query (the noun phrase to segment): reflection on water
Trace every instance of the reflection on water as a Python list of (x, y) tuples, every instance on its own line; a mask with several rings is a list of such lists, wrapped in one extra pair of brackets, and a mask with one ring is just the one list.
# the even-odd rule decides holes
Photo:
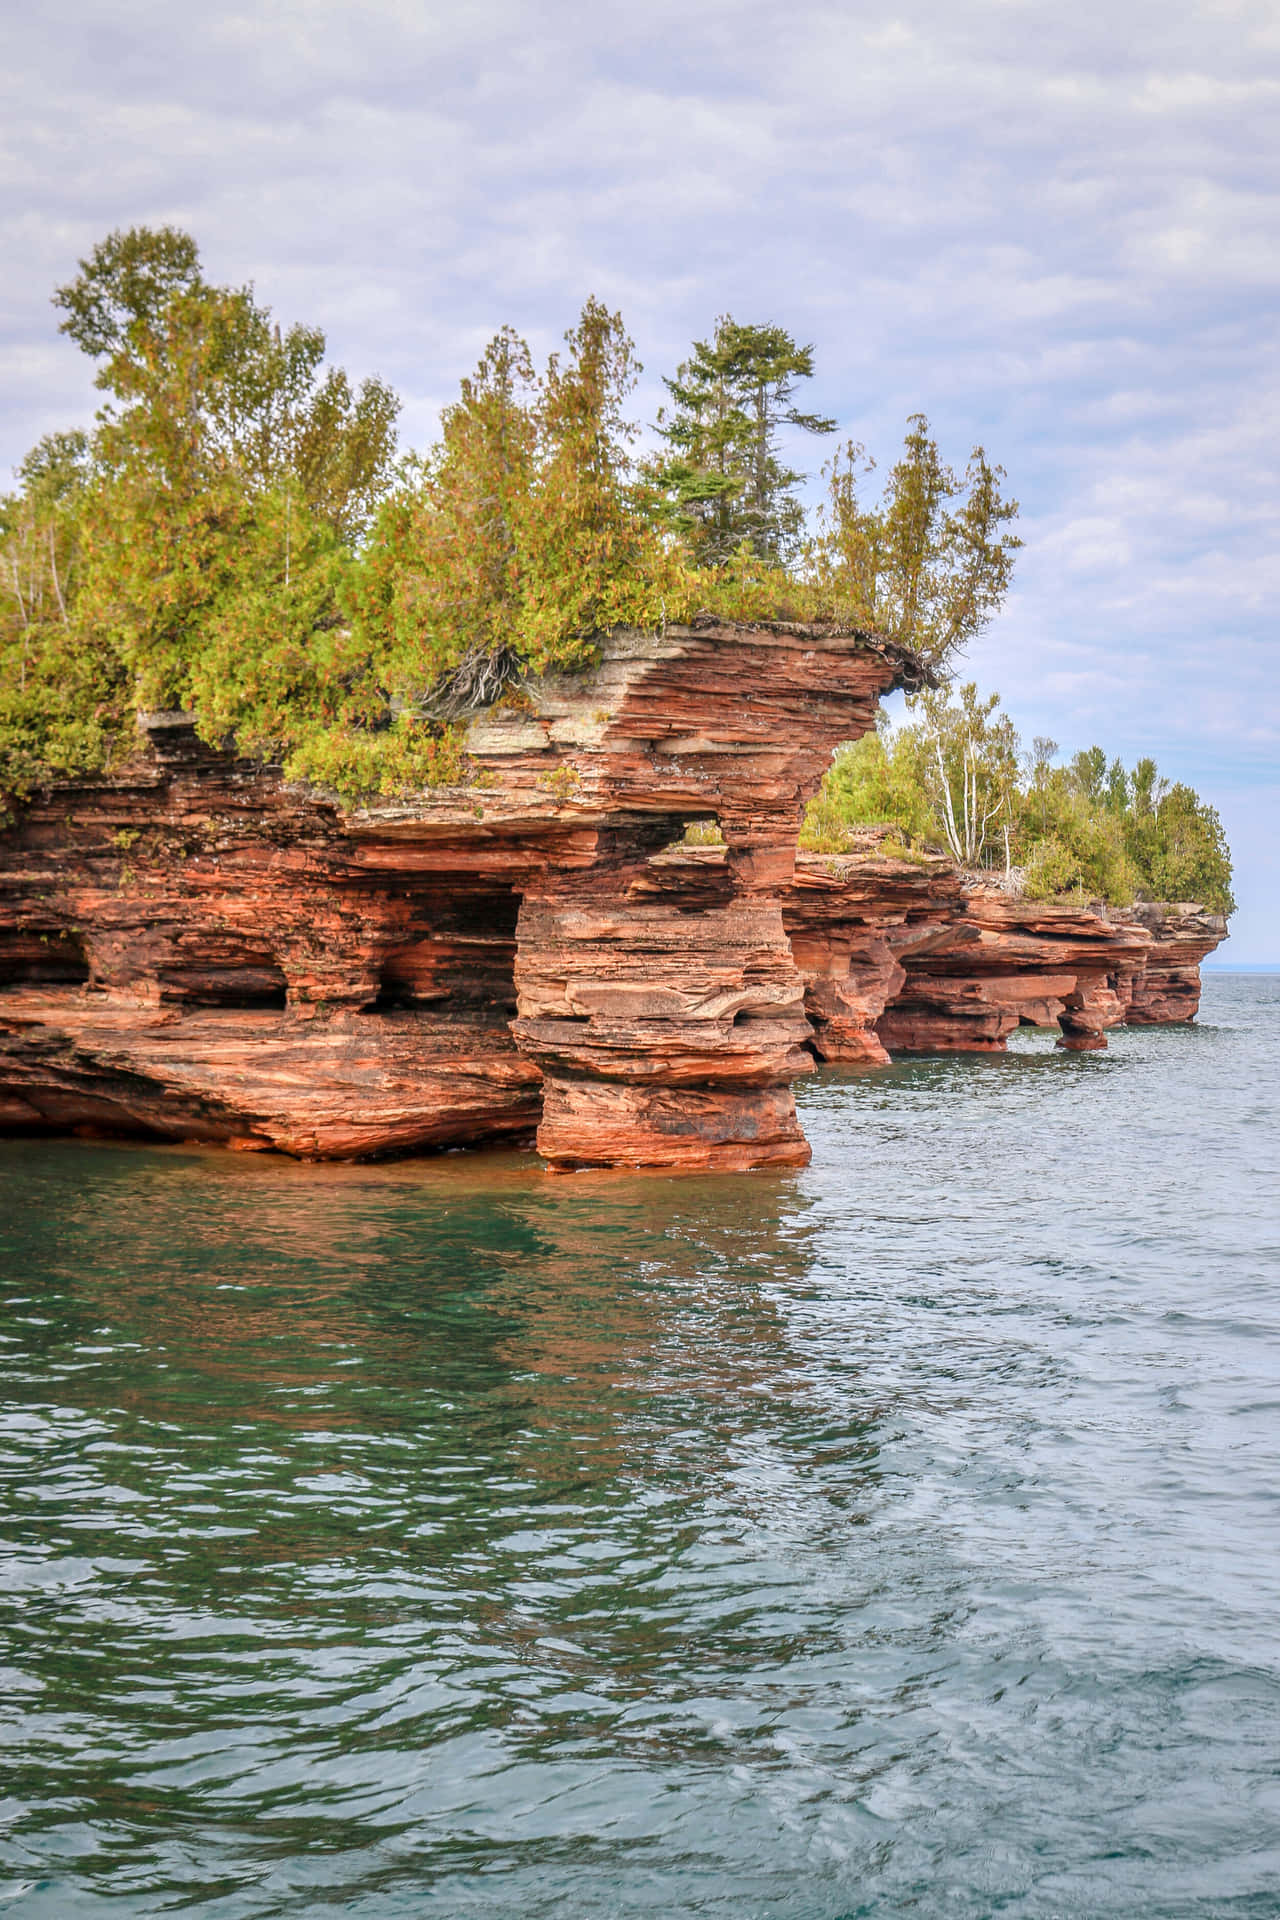
[(1106, 1057), (1065, 1057), (1031, 1034), (1008, 1060), (941, 1060), (816, 1080), (802, 1095), (815, 1161), (806, 1172), (697, 1180), (600, 1176), (550, 1182), (529, 1158), (502, 1154), (338, 1170), (206, 1153), (41, 1142), (0, 1144), (4, 1779), (0, 1910), (39, 1916), (356, 1914), (709, 1915), (1270, 1914), (1280, 1910), (1277, 1436), (1280, 981), (1215, 981), (1199, 1030), (1122, 1034)]

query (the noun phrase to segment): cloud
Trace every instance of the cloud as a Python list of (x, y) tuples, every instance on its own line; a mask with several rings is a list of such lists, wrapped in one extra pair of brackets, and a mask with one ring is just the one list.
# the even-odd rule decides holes
[(510, 318), (545, 353), (591, 290), (624, 309), (648, 369), (639, 400), (652, 419), (665, 371), (721, 311), (780, 320), (819, 349), (814, 401), (887, 460), (911, 411), (924, 407), (955, 459), (981, 440), (1021, 497), (1026, 545), (1010, 610), (974, 650), (970, 670), (1002, 687), (1024, 730), (1163, 754), (1200, 785), (1237, 759), (1255, 781), (1272, 774), (1278, 726), (1274, 634), (1280, 501), (1277, 348), (1280, 41), (1271, 4), (1051, 4), (1043, 0), (898, 0), (889, 15), (867, 4), (720, 0), (609, 10), (577, 0), (485, 0), (461, 10), (386, 1), (174, 8), (158, 0), (126, 0), (109, 10), (55, 0), (12, 21), (0, 79), (0, 162), (10, 189), (0, 212), (0, 463), (12, 463), (39, 433), (90, 412), (91, 376), (55, 333), (48, 292), (111, 226), (168, 219), (190, 226), (218, 278), (250, 279), (284, 317), (318, 321), (352, 372), (380, 371), (404, 393), (406, 434), (419, 441), (495, 326)]

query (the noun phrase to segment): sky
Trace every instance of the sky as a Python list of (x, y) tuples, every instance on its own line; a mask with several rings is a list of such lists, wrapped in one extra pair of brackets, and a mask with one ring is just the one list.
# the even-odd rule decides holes
[(623, 312), (646, 368), (636, 404), (651, 422), (666, 373), (721, 314), (784, 325), (816, 351), (807, 401), (889, 465), (911, 413), (925, 411), (953, 463), (979, 442), (1006, 470), (1026, 541), (1007, 608), (971, 648), (963, 672), (1000, 691), (1025, 740), (1046, 733), (1069, 751), (1096, 741), (1129, 762), (1145, 752), (1219, 807), (1234, 851), (1240, 909), (1221, 957), (1236, 965), (1280, 962), (1280, 667), (1275, 635), (1280, 565), (1280, 11), (1273, 2), (910, 0), (909, 4), (646, 0), (614, 10), (576, 0), (258, 4), (180, 9), (167, 0), (45, 1), (0, 28), (0, 481), (41, 432), (89, 421), (95, 402), (89, 366), (58, 333), (48, 295), (113, 227), (172, 221), (195, 234), (212, 278), (255, 287), (281, 318), (323, 325), (332, 358), (359, 376), (377, 371), (402, 393), (404, 440), (420, 446), (493, 330), (509, 320), (545, 355), (592, 292)]

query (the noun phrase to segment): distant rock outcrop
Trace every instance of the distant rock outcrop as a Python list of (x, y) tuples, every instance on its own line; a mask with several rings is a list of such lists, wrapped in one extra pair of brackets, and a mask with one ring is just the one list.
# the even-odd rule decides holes
[(1106, 1047), (1105, 1032), (1121, 1023), (1160, 1024), (1193, 1019), (1200, 996), (1199, 963), (1226, 937), (1226, 920), (1193, 907), (1146, 904), (1123, 910), (1067, 899), (1035, 902), (932, 856), (894, 854), (888, 829), (868, 829), (857, 852), (842, 856), (800, 855), (793, 884), (784, 893), (783, 915), (806, 983), (806, 1009), (815, 1028), (815, 1048), (823, 1059), (878, 1061), (900, 1051), (1004, 1051), (1009, 1034), (1021, 1024), (1058, 1027), (1063, 1048), (1081, 1052)]

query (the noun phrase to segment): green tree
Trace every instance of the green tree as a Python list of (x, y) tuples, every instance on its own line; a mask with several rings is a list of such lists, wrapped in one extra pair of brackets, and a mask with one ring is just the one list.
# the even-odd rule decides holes
[(82, 568), (84, 501), (93, 476), (87, 436), (72, 431), (46, 436), (18, 467), (18, 489), (0, 501), (0, 815), (52, 774), (79, 775), (109, 763), (122, 736), (131, 729), (127, 679), (111, 649), (89, 644), (75, 616)]
[[(107, 237), (54, 298), (66, 315), (62, 329), (100, 363), (96, 382), (107, 395), (93, 440), (95, 478), (84, 503), (80, 617), (98, 639), (117, 649), (144, 705), (178, 705), (190, 698), (189, 674), (226, 595), (236, 596), (261, 568), (255, 550), (269, 528), (278, 541), (282, 591), (291, 590), (295, 547), (305, 550), (310, 522), (323, 521), (348, 546), (360, 536), (390, 475), (397, 401), (382, 383), (368, 380), (357, 391), (339, 369), (323, 370), (324, 335), (314, 328), (278, 328), (248, 288), (216, 288), (203, 277), (194, 240), (174, 229), (136, 229)], [(284, 508), (278, 516), (263, 504), (278, 499)]]
[(1016, 799), (1014, 839), (1026, 894), (1033, 899), (1072, 893), (1124, 906), (1133, 900), (1138, 883), (1138, 875), (1125, 846), (1122, 825), (1106, 805), (1083, 794), (1065, 770), (1046, 766)]
[(800, 548), (805, 509), (796, 491), (805, 475), (786, 466), (779, 455), (779, 435), (784, 426), (819, 436), (835, 431), (835, 421), (803, 410), (794, 403), (799, 381), (813, 377), (813, 347), (799, 346), (789, 332), (775, 325), (744, 325), (722, 315), (711, 341), (698, 341), (673, 378), (663, 379), (672, 403), (659, 413), (658, 429), (671, 451), (648, 469), (664, 514), (686, 539), (698, 566), (722, 567), (745, 542), (757, 557), (777, 565), (792, 559)]
[(1009, 589), (1020, 540), (1010, 529), (1019, 505), (1001, 493), (1004, 471), (990, 463), (982, 447), (975, 447), (962, 476), (943, 461), (924, 414), (911, 416), (902, 458), (894, 465), (878, 502), (863, 504), (862, 487), (876, 466), (853, 441), (827, 466), (828, 491), (806, 559), (820, 607), (835, 617), (881, 631), (937, 665), (964, 648), (998, 612)]
[[(395, 395), (326, 366), (320, 329), (279, 326), (249, 287), (213, 285), (190, 236), (171, 226), (111, 233), (54, 296), (66, 334), (95, 361), (103, 401), (92, 436), (52, 436), (30, 455), (0, 511), (0, 784), (15, 793), (41, 774), (105, 764), (132, 740), (132, 708), (195, 704), (205, 737), (282, 758), (291, 769), (361, 791), (457, 775), (462, 764), (447, 722), (494, 699), (512, 679), (587, 665), (610, 628), (660, 625), (708, 607), (728, 619), (803, 618), (832, 611), (853, 574), (832, 550), (805, 552), (798, 474), (780, 458), (782, 430), (827, 434), (834, 423), (802, 410), (796, 396), (813, 371), (812, 352), (778, 327), (743, 326), (724, 316), (670, 382), (665, 461), (638, 466), (629, 403), (640, 367), (620, 315), (591, 298), (540, 377), (518, 335), (504, 328), (443, 416), (440, 440), (424, 459), (395, 462)], [(877, 617), (944, 650), (980, 624), (1003, 589), (996, 573), (1017, 542), (990, 534), (1011, 512), (985, 464), (960, 497), (924, 435), (895, 470), (884, 517)], [(880, 771), (905, 805), (908, 738)], [(967, 577), (955, 556), (966, 542), (983, 552)]]
[(922, 694), (909, 701), (907, 721), (840, 750), (807, 819), (810, 844), (838, 845), (840, 825), (894, 823), (906, 837), (947, 851), (958, 864), (972, 868), (983, 865), (993, 851), (1011, 859), (1016, 814), (1019, 741), (1010, 719), (1000, 711), (999, 695), (980, 696), (974, 682), (955, 691), (948, 689)]
[(66, 627), (77, 581), (83, 502), (91, 471), (88, 439), (82, 432), (60, 432), (43, 437), (17, 469), (18, 490), (0, 502), (0, 606), (11, 633), (31, 635), (53, 621)]
[(1170, 783), (1160, 775), (1154, 760), (1148, 756), (1139, 760), (1124, 781), (1127, 803), (1120, 815), (1126, 849), (1139, 876), (1139, 888), (1146, 897), (1166, 901), (1194, 901), (1214, 911), (1230, 914), (1234, 909), (1231, 857), (1218, 813), (1184, 783)]
[(928, 798), (907, 755), (898, 752), (901, 732), (885, 725), (838, 749), (819, 793), (806, 812), (803, 845), (819, 850), (839, 851), (848, 839), (848, 830), (869, 825), (894, 825), (907, 842), (936, 840), (937, 832)]
[(204, 288), (196, 242), (182, 230), (167, 226), (156, 229), (143, 227), (113, 232), (79, 263), (80, 271), (74, 280), (54, 291), (53, 304), (67, 315), (60, 327), (87, 356), (103, 361), (96, 383), (105, 390), (117, 392), (145, 338), (153, 334), (174, 297)]
[(968, 682), (957, 691), (946, 689), (919, 694), (908, 705), (913, 717), (905, 729), (898, 749), (927, 799), (941, 839), (959, 865), (978, 867), (991, 846), (1002, 845), (1008, 862), (1018, 768), (1019, 739), (1010, 719), (1000, 711), (1000, 695), (979, 696), (976, 683)]
[(1166, 782), (1149, 757), (1130, 770), (1095, 746), (1077, 754), (1064, 766), (1056, 765), (1057, 743), (1039, 736), (1020, 761), (1017, 735), (994, 694), (983, 698), (972, 683), (957, 692), (931, 693), (908, 703), (908, 719), (840, 750), (806, 816), (804, 845), (839, 851), (857, 826), (885, 823), (897, 826), (907, 840), (946, 852), (969, 869), (1001, 862), (1018, 870), (1020, 887), (1030, 899), (1069, 895), (1127, 906), (1135, 898), (1196, 902), (1216, 912), (1233, 911), (1230, 856), (1219, 818), (1188, 786)]
[(625, 403), (642, 369), (620, 316), (592, 297), (584, 306), (577, 326), (565, 334), (566, 354), (550, 356), (538, 407), (539, 459), (525, 559), (525, 602), (520, 624), (521, 647), (535, 673), (580, 664), (596, 637), (619, 625), (657, 626), (662, 616), (664, 581), (670, 571), (658, 536), (639, 511), (632, 450), (638, 430), (626, 417)]
[(1236, 906), (1231, 886), (1232, 872), (1229, 850), (1218, 813), (1185, 784), (1175, 783), (1161, 796), (1156, 808), (1156, 846), (1149, 860), (1146, 877), (1153, 897), (1172, 902), (1195, 902), (1219, 913), (1230, 914)]
[(396, 694), (419, 706), (428, 698), (446, 713), (485, 703), (523, 668), (516, 642), (523, 606), (523, 555), (531, 524), (538, 445), (537, 385), (528, 346), (508, 327), (491, 339), (473, 375), (463, 379), (459, 399), (443, 410), (441, 439), (424, 460), (405, 465), (400, 488), (386, 501), (347, 593), (347, 605), (378, 656), (386, 683)]
[(139, 414), (163, 414), (180, 423), (189, 452), (198, 449), (210, 466), (235, 476), (249, 492), (297, 487), (299, 498), (347, 540), (360, 536), (391, 476), (398, 400), (383, 382), (371, 378), (355, 389), (342, 369), (324, 368), (325, 336), (321, 330), (298, 325), (282, 330), (255, 300), (252, 287), (218, 288), (204, 279), (195, 240), (174, 228), (114, 232), (81, 262), (78, 276), (55, 292), (54, 302), (66, 315), (61, 328), (99, 364), (96, 382), (111, 398), (102, 417), (109, 447), (117, 450), (141, 429)]
[(524, 674), (579, 667), (592, 657), (599, 635), (621, 624), (656, 626), (679, 587), (674, 559), (639, 506), (632, 451), (635, 432), (624, 407), (640, 370), (620, 316), (591, 298), (540, 378), (535, 374), (526, 344), (508, 328), (498, 334), (442, 419), (441, 440), (384, 508), (345, 597), (360, 630), (368, 635), (388, 687), (421, 714), (446, 719), (487, 703)]

